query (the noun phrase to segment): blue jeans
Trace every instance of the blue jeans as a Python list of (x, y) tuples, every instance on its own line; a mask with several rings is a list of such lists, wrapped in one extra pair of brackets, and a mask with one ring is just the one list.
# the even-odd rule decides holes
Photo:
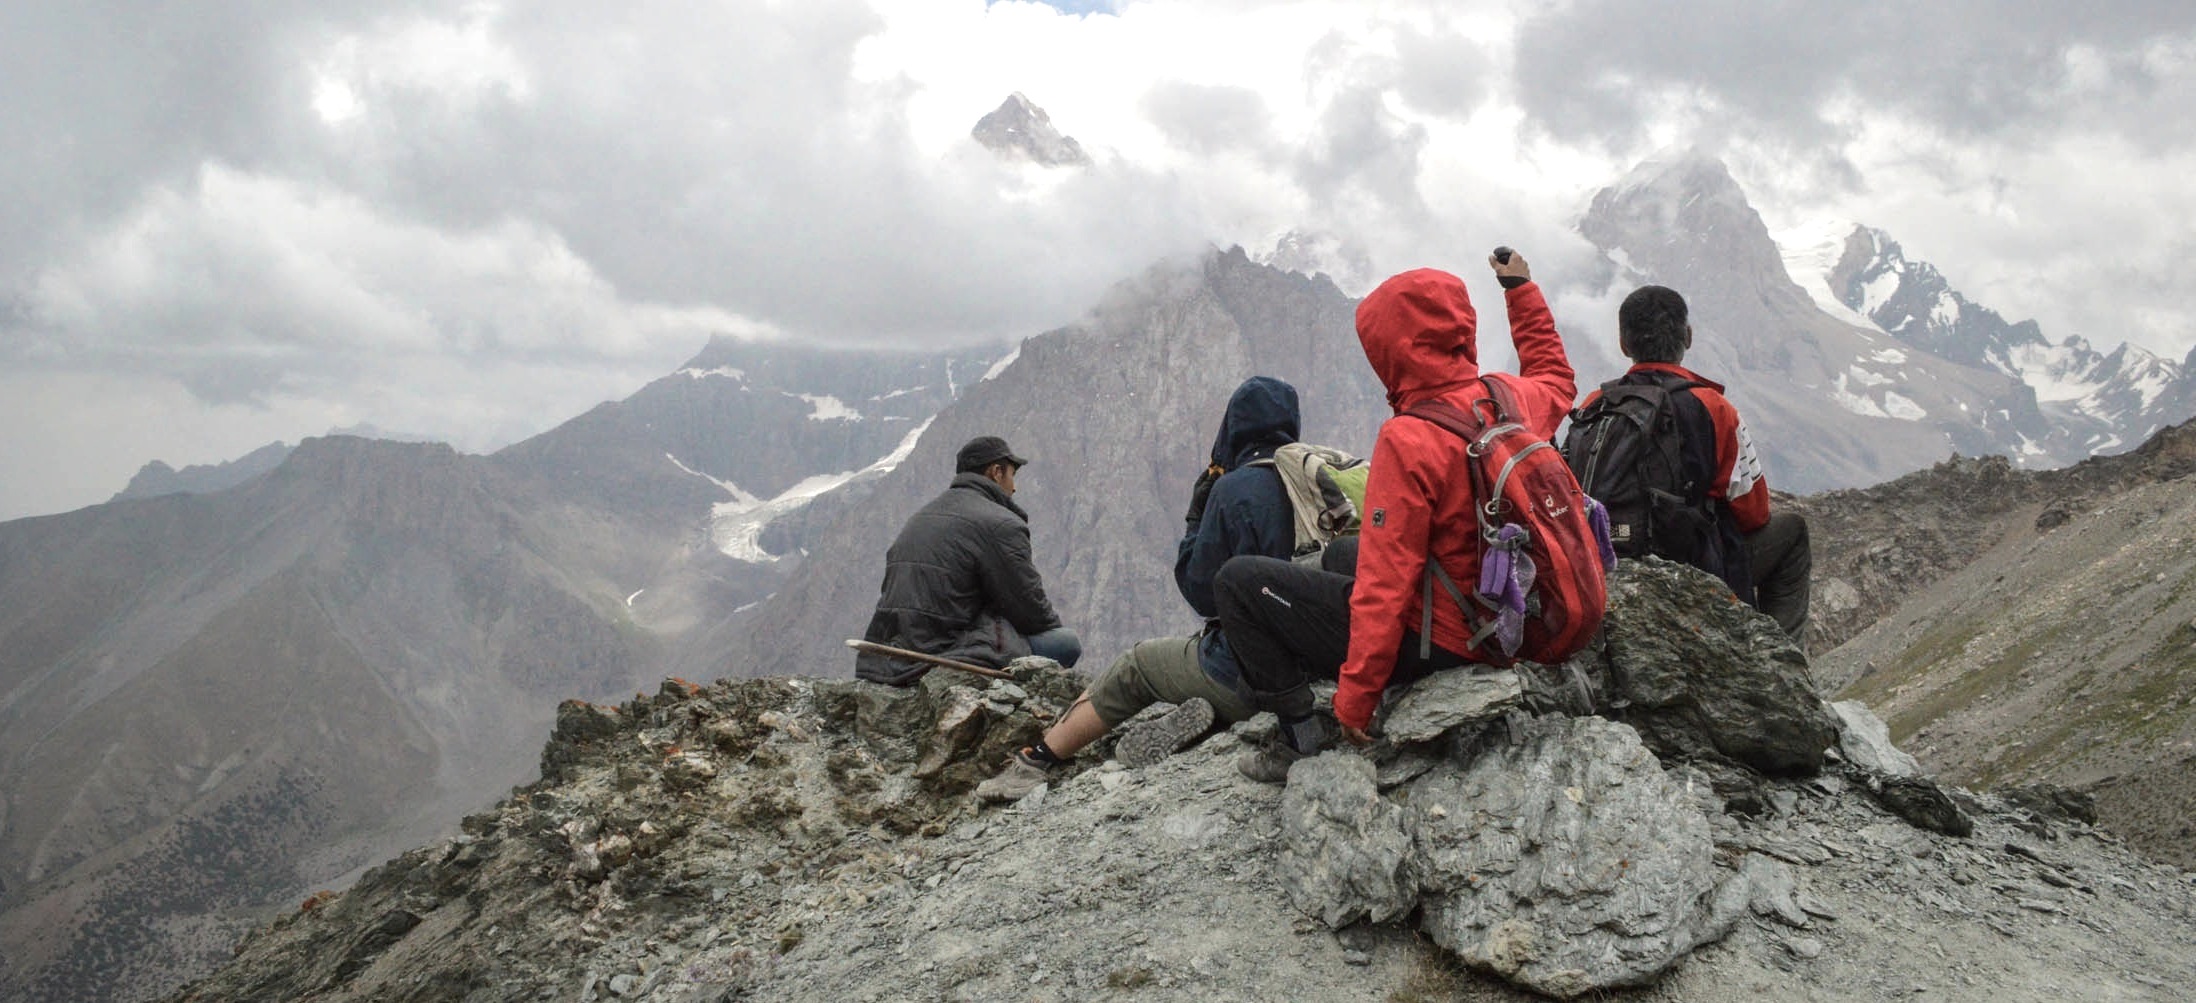
[(1079, 660), (1082, 650), (1079, 636), (1071, 629), (1064, 626), (1025, 637), (1033, 655), (1051, 659), (1066, 667), (1073, 667)]

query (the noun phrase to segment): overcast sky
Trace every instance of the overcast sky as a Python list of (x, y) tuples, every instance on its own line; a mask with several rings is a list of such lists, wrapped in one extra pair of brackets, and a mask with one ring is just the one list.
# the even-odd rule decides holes
[[(1832, 215), (1882, 227), (1984, 305), (2108, 347), (2125, 339), (2179, 357), (2196, 341), (2187, 291), (2196, 286), (2196, 4), (2148, 3), (1413, 2), (758, 0), (658, 4), (207, 1), (0, 5), (0, 454), (0, 519), (101, 502), (149, 459), (198, 464), (359, 422), (485, 449), (537, 431), (669, 371), (716, 333), (883, 345), (1017, 338), (1074, 320), (1106, 286), (1166, 256), (1237, 242), (1258, 250), (1292, 227), (1337, 234), (1362, 248), (1379, 274), (1426, 263), (1468, 271), (1496, 241), (1527, 248), (1544, 274), (1586, 259), (1570, 227), (1592, 192), (1659, 148), (1694, 145), (1724, 158), (1774, 229)], [(1003, 164), (967, 139), (970, 126), (1012, 91), (1025, 92), (1095, 156), (1088, 171), (1052, 172)]]

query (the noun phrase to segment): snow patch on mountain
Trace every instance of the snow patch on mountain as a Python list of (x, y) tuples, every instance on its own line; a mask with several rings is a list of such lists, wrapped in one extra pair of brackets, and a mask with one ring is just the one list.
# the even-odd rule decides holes
[(712, 511), (711, 540), (720, 552), (738, 561), (760, 564), (777, 563), (784, 555), (772, 554), (760, 545), (761, 535), (771, 522), (802, 508), (820, 496), (854, 482), (883, 475), (905, 461), (933, 420), (926, 420), (906, 434), (893, 451), (859, 470), (807, 477), (771, 499), (759, 499), (727, 483), (719, 481), (734, 493), (734, 499), (716, 505)]
[(1781, 252), (1783, 264), (1790, 277), (1823, 311), (1858, 327), (1873, 330), (1877, 327), (1865, 314), (1850, 307), (1840, 299), (1832, 288), (1830, 278), (1847, 251), (1848, 243), (1862, 227), (1848, 220), (1824, 219), (1773, 233), (1772, 237)]
[(992, 364), (979, 379), (978, 382), (983, 382), (991, 380), (999, 376), (1019, 358), (1021, 349), (1018, 344), (1013, 350)]
[(785, 395), (804, 401), (813, 409), (808, 419), (815, 421), (860, 421), (864, 416), (834, 396), (799, 393), (788, 393)]
[(1869, 398), (1847, 389), (1850, 381), (1848, 373), (1840, 373), (1835, 378), (1830, 389), (1831, 400), (1840, 407), (1852, 413), (1868, 417), (1889, 417), (1888, 413)]
[(2069, 343), (2060, 345), (2026, 344), (2015, 346), (2008, 351), (2008, 360), (2035, 392), (2040, 403), (2078, 401), (2094, 393), (2103, 383), (2082, 366), (2082, 355), (2087, 353), (2087, 345), (2070, 338)]
[(696, 380), (711, 378), (725, 378), (742, 382), (746, 380), (745, 370), (729, 366), (704, 369), (691, 367), (679, 369), (675, 375), (684, 375)]
[(1921, 421), (1928, 418), (1927, 411), (1914, 401), (1894, 391), (1885, 391), (1882, 407), (1891, 417), (1908, 421)]
[(690, 475), (707, 480), (724, 490), (732, 497), (734, 503), (751, 504), (760, 501), (755, 496), (745, 491), (731, 481), (715, 477), (689, 466), (670, 453), (665, 453), (665, 458), (680, 470)]
[(1886, 385), (1894, 382), (1894, 378), (1863, 369), (1856, 365), (1847, 370), (1847, 374), (1854, 382), (1867, 387)]

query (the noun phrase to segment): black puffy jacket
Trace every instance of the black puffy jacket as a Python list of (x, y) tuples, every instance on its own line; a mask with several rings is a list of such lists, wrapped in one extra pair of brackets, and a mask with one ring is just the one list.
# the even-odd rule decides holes
[[(976, 472), (958, 474), (948, 489), (910, 517), (887, 553), (887, 566), (876, 611), (864, 635), (870, 641), (998, 668), (1030, 651), (1025, 637), (1062, 626), (1034, 565), (1027, 516), (998, 485)], [(895, 685), (909, 685), (923, 674), (927, 666), (863, 652), (856, 660), (858, 678)]]

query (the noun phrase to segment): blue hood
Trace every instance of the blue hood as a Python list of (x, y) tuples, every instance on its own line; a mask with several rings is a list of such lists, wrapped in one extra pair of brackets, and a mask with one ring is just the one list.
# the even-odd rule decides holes
[(1211, 454), (1211, 461), (1225, 470), (1234, 470), (1245, 463), (1268, 456), (1280, 445), (1298, 441), (1301, 420), (1296, 390), (1290, 384), (1275, 378), (1261, 376), (1248, 379), (1236, 389), (1231, 397)]

